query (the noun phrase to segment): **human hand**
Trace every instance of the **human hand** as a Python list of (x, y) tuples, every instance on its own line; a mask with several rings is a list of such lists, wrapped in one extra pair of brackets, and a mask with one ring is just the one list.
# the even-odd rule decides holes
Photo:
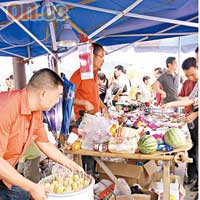
[(47, 200), (47, 198), (44, 187), (42, 185), (36, 184), (34, 182), (33, 187), (32, 185), (29, 191), (29, 192), (31, 196), (34, 200)]
[(162, 99), (166, 98), (166, 93), (163, 91), (162, 90), (161, 97)]
[(194, 112), (192, 113), (187, 116), (186, 117), (185, 119), (187, 123), (192, 123), (198, 116), (198, 112)]
[(93, 112), (94, 111), (94, 107), (89, 101), (85, 101), (84, 107), (85, 105), (85, 111), (88, 112)]
[(85, 173), (83, 168), (74, 162), (75, 161), (69, 160), (65, 165), (65, 167), (71, 170), (72, 171), (80, 172), (81, 173)]
[(172, 107), (170, 102), (162, 105), (161, 104), (161, 109), (164, 110), (166, 110)]
[(113, 98), (114, 101), (118, 101), (118, 96), (115, 95)]
[(198, 98), (195, 98), (194, 101), (193, 106), (198, 106)]

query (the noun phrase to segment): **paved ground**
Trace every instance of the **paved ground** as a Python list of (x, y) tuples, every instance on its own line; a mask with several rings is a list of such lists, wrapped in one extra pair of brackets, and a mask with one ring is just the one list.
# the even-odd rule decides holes
[[(197, 193), (198, 192), (191, 192), (190, 189), (192, 187), (192, 183), (191, 185), (187, 185), (187, 186), (185, 185), (184, 187), (186, 191), (186, 195), (184, 199), (185, 200), (194, 200)], [(184, 174), (185, 176), (186, 167), (185, 163), (180, 165), (179, 166), (179, 167), (175, 169), (175, 174), (180, 176), (181, 178), (181, 182), (183, 185)]]

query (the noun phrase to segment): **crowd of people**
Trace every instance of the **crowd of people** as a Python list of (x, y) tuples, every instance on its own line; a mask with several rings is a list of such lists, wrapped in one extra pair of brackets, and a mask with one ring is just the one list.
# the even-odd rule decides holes
[[(42, 69), (35, 72), (24, 89), (16, 90), (8, 86), (8, 91), (0, 93), (0, 112), (7, 115), (0, 115), (0, 193), (0, 199), (6, 200), (11, 199), (30, 199), (30, 196), (37, 200), (46, 199), (45, 190), (37, 184), (39, 178), (35, 176), (30, 178), (30, 170), (38, 170), (38, 165), (42, 152), (55, 161), (73, 170), (80, 171), (87, 170), (87, 172), (93, 174), (95, 171), (95, 162), (91, 157), (83, 156), (83, 169), (76, 164), (59, 151), (55, 144), (52, 144), (47, 137), (47, 131), (44, 127), (42, 115), (42, 111), (48, 110), (58, 103), (59, 99), (63, 92), (63, 82), (62, 77), (64, 74), (59, 75), (49, 69)], [(104, 47), (93, 42), (93, 67), (94, 79), (81, 80), (81, 73), (80, 69), (76, 70), (72, 75), (70, 80), (76, 87), (73, 107), (76, 121), (81, 117), (81, 112), (93, 114), (100, 112), (106, 117), (109, 117), (108, 106), (117, 104), (115, 102), (126, 101), (129, 97), (139, 102), (148, 102), (165, 109), (174, 107), (185, 106), (186, 119), (191, 136), (194, 145), (188, 153), (189, 157), (193, 158), (194, 163), (187, 166), (187, 177), (186, 184), (193, 182), (195, 183), (191, 190), (198, 191), (198, 47), (196, 50), (196, 58), (192, 57), (188, 58), (183, 62), (182, 67), (184, 73), (187, 80), (183, 81), (177, 72), (178, 68), (177, 62), (175, 57), (168, 57), (166, 60), (166, 69), (158, 68), (154, 68), (154, 76), (155, 82), (151, 84), (151, 78), (148, 74), (142, 77), (142, 83), (138, 85), (135, 95), (130, 97), (129, 92), (132, 86), (131, 82), (128, 78), (125, 67), (121, 65), (114, 66), (113, 71), (113, 76), (109, 78), (100, 70), (104, 62), (105, 52)], [(20, 167), (16, 168), (18, 163), (24, 163), (28, 161), (25, 166), (26, 170), (20, 170)], [(179, 85), (182, 84), (182, 87), (179, 94)], [(32, 158), (27, 159), (26, 153)]]

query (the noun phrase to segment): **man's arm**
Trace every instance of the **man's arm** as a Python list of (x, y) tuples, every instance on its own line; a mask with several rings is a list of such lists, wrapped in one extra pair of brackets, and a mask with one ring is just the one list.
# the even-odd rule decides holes
[(46, 200), (46, 197), (44, 189), (42, 186), (30, 181), (17, 172), (8, 162), (1, 157), (0, 158), (0, 177), (6, 181), (16, 186), (17, 186), (30, 193), (32, 197), (36, 200)]
[(160, 88), (160, 84), (159, 81), (156, 80), (152, 85), (152, 89), (158, 93), (160, 93), (162, 98), (165, 98), (166, 96), (166, 95), (165, 91)]
[(85, 111), (87, 112), (91, 112), (94, 111), (94, 107), (88, 100), (78, 99), (74, 99), (74, 105), (81, 106), (85, 107)]
[(73, 161), (69, 159), (62, 153), (61, 152), (54, 144), (48, 143), (44, 143), (36, 141), (36, 143), (40, 150), (48, 157), (56, 162), (57, 162), (66, 167), (72, 170), (73, 171), (77, 171), (84, 172), (84, 170), (78, 165)]
[(176, 107), (180, 107), (192, 105), (194, 102), (194, 100), (189, 98), (190, 97), (185, 97), (184, 99), (180, 100), (167, 103), (162, 106), (163, 109), (171, 108)]
[(122, 94), (123, 89), (125, 85), (124, 86), (119, 88), (116, 94), (114, 95), (113, 100), (117, 101), (120, 94)]

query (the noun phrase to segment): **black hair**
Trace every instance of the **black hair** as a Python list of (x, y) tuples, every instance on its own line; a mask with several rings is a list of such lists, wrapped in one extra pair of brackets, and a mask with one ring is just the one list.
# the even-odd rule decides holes
[(105, 74), (101, 72), (99, 73), (98, 74), (98, 78), (101, 80), (105, 82), (106, 80), (106, 88), (108, 88), (108, 79), (107, 79)]
[(14, 77), (15, 76), (11, 75), (10, 74), (9, 79), (14, 79)]
[(195, 52), (196, 53), (198, 53), (198, 47), (196, 47)]
[(106, 75), (104, 73), (100, 72), (99, 74), (98, 72), (98, 78), (101, 80), (105, 80), (106, 79)]
[(168, 69), (168, 64), (172, 64), (175, 59), (176, 61), (176, 58), (174, 57), (168, 57), (166, 61), (166, 66)]
[(93, 54), (96, 54), (97, 55), (100, 50), (101, 50), (105, 51), (102, 45), (96, 43), (92, 43), (93, 47)]
[(122, 65), (118, 65), (113, 68), (121, 71), (124, 73), (125, 71), (124, 67)]
[(145, 82), (145, 80), (149, 80), (151, 78), (148, 76), (144, 76), (143, 78), (143, 82)]
[(192, 67), (197, 67), (196, 63), (196, 59), (194, 57), (191, 57), (187, 58), (187, 59), (183, 61), (182, 65), (182, 69), (185, 70), (187, 70), (191, 68)]
[(156, 71), (160, 74), (161, 74), (163, 73), (163, 69), (158, 67), (153, 70)]
[(43, 69), (36, 71), (33, 75), (29, 81), (27, 85), (29, 87), (33, 87), (39, 89), (45, 88), (46, 89), (54, 89), (58, 87), (59, 85), (63, 86), (63, 82), (59, 75), (55, 72), (47, 68), (43, 68)]
[(66, 77), (65, 73), (61, 72), (60, 74), (61, 78), (62, 78)]

